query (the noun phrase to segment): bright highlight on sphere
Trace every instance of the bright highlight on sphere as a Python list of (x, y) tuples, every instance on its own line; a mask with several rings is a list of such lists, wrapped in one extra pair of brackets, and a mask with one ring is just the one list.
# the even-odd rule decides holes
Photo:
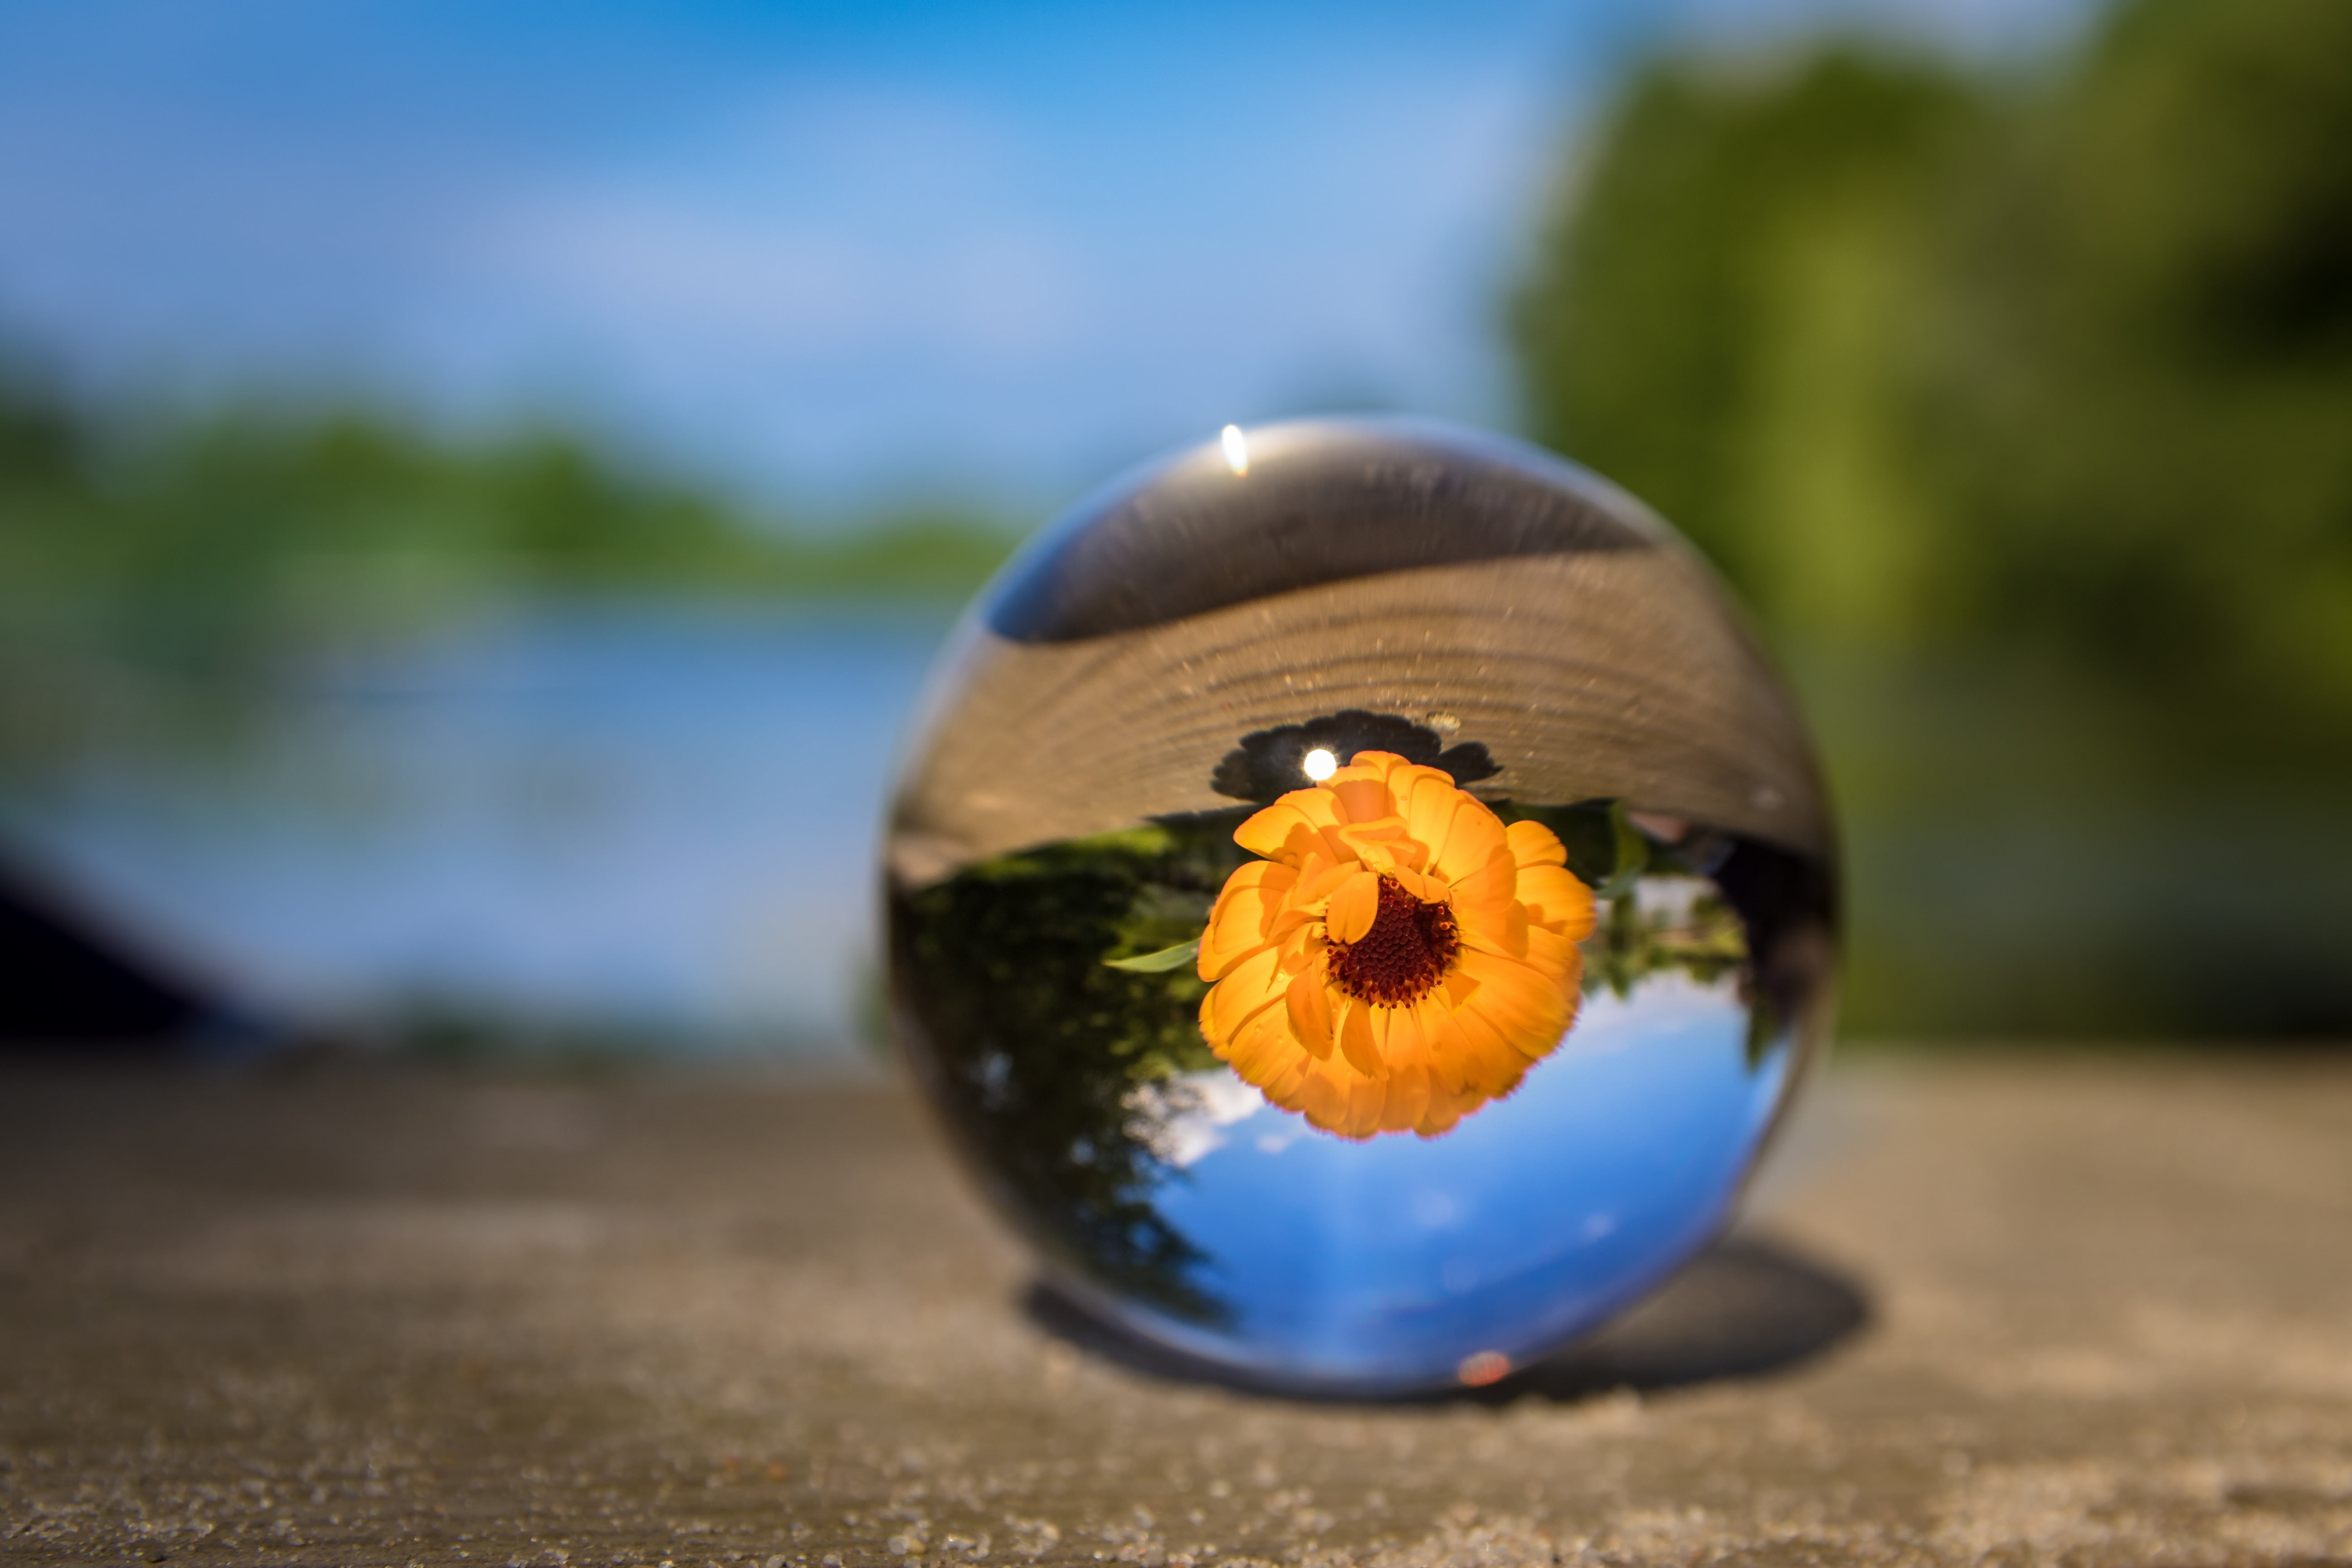
[(1235, 476), (1246, 475), (1249, 466), (1249, 456), (1246, 437), (1239, 426), (1230, 424), (1223, 427), (1221, 436), (1222, 447), (1227, 465)]
[(987, 589), (941, 669), (889, 808), (887, 875), (893, 1011), (918, 1079), (1069, 1300), (1229, 1378), (1318, 1392), (1379, 1394), (1503, 1381), (1644, 1296), (1717, 1236), (1827, 1030), (1837, 955), (1835, 830), (1797, 710), (1704, 562), (1651, 513), (1572, 465), (1518, 443), (1417, 421), (1326, 419), (1244, 433), (1237, 426), (1087, 500)]

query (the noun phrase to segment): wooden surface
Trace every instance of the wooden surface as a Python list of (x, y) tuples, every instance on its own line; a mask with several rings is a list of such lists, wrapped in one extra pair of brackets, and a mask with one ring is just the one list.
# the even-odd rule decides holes
[(1601, 1341), (1479, 1395), (1398, 1406), (1296, 1405), (1180, 1381), (1033, 1291), (1024, 1260), (948, 1169), (917, 1109), (892, 1087), (632, 1077), (497, 1080), (338, 1068), (224, 1076), (14, 1072), (0, 1077), (0, 1562), (766, 1564), (1823, 1563), (2312, 1563), (2352, 1559), (2352, 1058), (2271, 1061), (1990, 1058), (1847, 1062), (1819, 1085), (1751, 1225)]
[(1460, 725), (1446, 740), (1484, 744), (1502, 770), (1475, 792), (1554, 805), (1612, 797), (1812, 855), (1826, 854), (1832, 832), (1805, 732), (1786, 692), (1724, 606), (1720, 588), (1686, 552), (1658, 548), (1481, 562), (1358, 578), (1219, 609), (1186, 620), (1077, 642), (1023, 645), (969, 630), (957, 654), (971, 684), (919, 747), (893, 816), (890, 864), (902, 885), (922, 886), (978, 859), (1031, 846), (1132, 826), (1156, 816), (1236, 806), (1209, 785), (1216, 763), (1249, 732), (1356, 709), (1417, 721), (1442, 710)]

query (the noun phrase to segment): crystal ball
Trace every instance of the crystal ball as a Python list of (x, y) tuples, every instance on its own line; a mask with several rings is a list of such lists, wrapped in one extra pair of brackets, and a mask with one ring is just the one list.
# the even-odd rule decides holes
[(1836, 940), (1833, 829), (1809, 737), (1792, 700), (1711, 569), (1643, 504), (1584, 470), (1529, 446), (1423, 421), (1325, 419), (1238, 429), (1121, 477), (1034, 539), (982, 594), (942, 653), (905, 755), (885, 842), (891, 1006), (908, 1061), (988, 1194), (1035, 1246), (1052, 1281), (1079, 1306), (1205, 1370), (1251, 1384), (1370, 1395), (1495, 1381), (1597, 1325), (1653, 1289), (1718, 1234), (1830, 1026)]

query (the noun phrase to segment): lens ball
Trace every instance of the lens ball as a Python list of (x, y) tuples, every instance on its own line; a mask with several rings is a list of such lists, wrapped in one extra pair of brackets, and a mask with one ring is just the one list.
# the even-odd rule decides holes
[(1793, 703), (1708, 568), (1662, 521), (1594, 476), (1530, 447), (1421, 421), (1317, 420), (1224, 432), (1112, 484), (1038, 536), (982, 595), (941, 658), (894, 801), (886, 849), (892, 1001), (908, 1060), (992, 1196), (1030, 1238), (1063, 1291), (1129, 1331), (1239, 1380), (1298, 1390), (1366, 1394), (1496, 1382), (1641, 1298), (1717, 1234), (1829, 1026), (1835, 955), (1833, 831), (1809, 740)]

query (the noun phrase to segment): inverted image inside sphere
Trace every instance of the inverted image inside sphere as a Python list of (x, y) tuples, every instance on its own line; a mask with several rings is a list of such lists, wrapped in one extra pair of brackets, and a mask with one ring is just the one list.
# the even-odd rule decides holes
[(1590, 475), (1528, 447), (1420, 423), (1321, 420), (1234, 433), (1115, 483), (1040, 537), (983, 595), (941, 662), (894, 805), (887, 849), (894, 998), (910, 1058), (985, 1183), (1069, 1293), (1122, 1326), (1245, 1378), (1307, 1387), (1374, 1391), (1498, 1374), (1635, 1300), (1718, 1229), (1827, 1021), (1834, 943), (1832, 833), (1802, 722), (1708, 570), (1660, 521)]

